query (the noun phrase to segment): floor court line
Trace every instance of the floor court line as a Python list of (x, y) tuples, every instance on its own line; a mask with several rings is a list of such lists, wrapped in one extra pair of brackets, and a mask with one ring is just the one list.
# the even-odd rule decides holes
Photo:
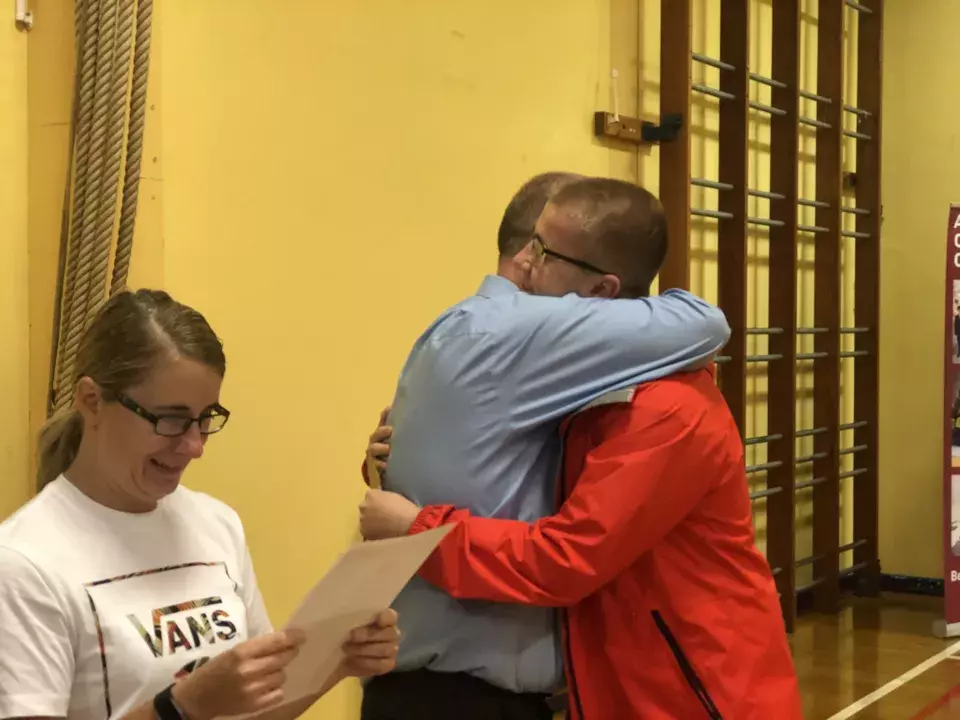
[(924, 708), (918, 713), (910, 718), (910, 720), (926, 720), (932, 716), (949, 703), (960, 694), (960, 685), (954, 687), (942, 696)]
[(827, 720), (847, 720), (863, 710), (941, 662), (960, 651), (960, 642), (957, 642), (906, 672), (832, 716)]

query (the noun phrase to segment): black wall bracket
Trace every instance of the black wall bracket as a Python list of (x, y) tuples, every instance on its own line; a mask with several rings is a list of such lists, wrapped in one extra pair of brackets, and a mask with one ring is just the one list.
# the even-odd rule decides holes
[(662, 117), (659, 125), (655, 123), (628, 116), (620, 115), (616, 117), (613, 113), (598, 111), (594, 117), (594, 132), (597, 137), (613, 139), (638, 145), (645, 144), (656, 144), (675, 140), (683, 127), (684, 120), (682, 114), (669, 114)]

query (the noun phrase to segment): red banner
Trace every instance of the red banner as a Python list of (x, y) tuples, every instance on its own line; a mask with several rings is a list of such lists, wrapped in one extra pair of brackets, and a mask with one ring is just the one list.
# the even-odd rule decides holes
[(945, 590), (944, 621), (949, 631), (945, 634), (956, 635), (959, 629), (949, 627), (960, 622), (960, 205), (954, 205), (950, 207), (947, 239), (946, 303), (945, 312), (945, 364), (944, 409), (945, 413), (943, 502), (944, 520), (944, 584)]

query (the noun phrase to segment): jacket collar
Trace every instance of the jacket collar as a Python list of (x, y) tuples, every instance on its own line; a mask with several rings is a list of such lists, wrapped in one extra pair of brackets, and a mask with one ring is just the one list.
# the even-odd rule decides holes
[[(634, 385), (608, 392), (576, 410), (563, 421), (564, 426), (574, 416), (594, 407), (617, 404), (628, 404), (632, 403), (640, 386), (638, 385)], [(702, 369), (707, 371), (715, 381), (716, 379), (716, 366), (712, 359)]]
[(634, 385), (607, 393), (595, 399), (574, 412), (575, 415), (594, 407), (615, 404), (628, 404), (632, 403), (639, 386)]
[(582, 413), (592, 408), (613, 405), (628, 405), (633, 402), (640, 385), (634, 385), (620, 389), (611, 391), (595, 399), (584, 406), (574, 411), (563, 419), (560, 424), (560, 431), (564, 438), (568, 429), (575, 418)]

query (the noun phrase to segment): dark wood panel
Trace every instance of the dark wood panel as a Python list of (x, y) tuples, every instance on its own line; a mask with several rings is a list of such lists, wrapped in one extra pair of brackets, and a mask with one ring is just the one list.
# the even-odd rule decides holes
[(784, 438), (769, 444), (768, 461), (782, 463), (768, 473), (768, 486), (782, 488), (781, 492), (769, 498), (767, 505), (767, 555), (772, 567), (781, 569), (776, 578), (787, 631), (792, 633), (796, 617), (795, 578), (795, 485), (796, 377), (797, 278), (798, 170), (799, 156), (800, 0), (779, 0), (773, 5), (772, 52), (772, 76), (788, 87), (772, 89), (772, 105), (785, 111), (785, 115), (771, 117), (770, 191), (784, 196), (784, 200), (771, 202), (771, 219), (782, 222), (783, 227), (771, 228), (769, 256), (769, 324), (784, 331), (769, 338), (772, 353), (783, 355), (783, 360), (769, 366), (768, 433)]
[(692, 79), (691, 14), (691, 0), (672, 0), (663, 4), (661, 12), (661, 115), (680, 113), (683, 118), (683, 126), (675, 139), (662, 144), (660, 151), (660, 198), (666, 213), (670, 237), (668, 253), (660, 273), (660, 291), (671, 287), (690, 288), (689, 250), (690, 224), (690, 176), (691, 158), (690, 135), (690, 90)]
[(857, 216), (856, 231), (870, 236), (846, 241), (855, 244), (855, 322), (858, 327), (870, 328), (868, 332), (856, 334), (856, 349), (868, 351), (869, 355), (857, 357), (854, 361), (854, 404), (856, 419), (868, 423), (854, 432), (854, 443), (867, 449), (855, 454), (855, 467), (867, 472), (845, 481), (854, 483), (854, 536), (868, 542), (855, 550), (854, 563), (868, 563), (863, 572), (863, 591), (876, 595), (879, 591), (880, 567), (878, 553), (878, 422), (880, 294), (880, 242), (882, 219), (881, 188), (882, 60), (883, 0), (860, 0), (873, 14), (859, 13), (857, 106), (871, 115), (860, 118), (858, 131), (871, 138), (857, 140), (856, 204), (871, 214)]
[(828, 231), (816, 235), (814, 309), (815, 325), (827, 331), (815, 335), (815, 351), (827, 354), (814, 362), (814, 425), (828, 429), (815, 437), (815, 452), (824, 456), (814, 463), (814, 476), (826, 479), (813, 490), (813, 521), (814, 581), (818, 583), (814, 591), (814, 607), (821, 612), (837, 612), (839, 597), (839, 475), (838, 471), (839, 415), (841, 272), (841, 206), (842, 188), (841, 167), (843, 95), (843, 30), (844, 0), (819, 0), (817, 35), (817, 94), (830, 99), (829, 103), (818, 103), (817, 119), (828, 126), (818, 127), (816, 138), (816, 198), (827, 205), (816, 212), (816, 225)]
[(724, 352), (731, 360), (723, 366), (722, 391), (743, 437), (745, 431), (746, 411), (747, 243), (748, 138), (749, 132), (749, 11), (748, 0), (724, 0), (721, 6), (720, 59), (735, 68), (720, 72), (720, 90), (735, 97), (719, 101), (719, 182), (731, 184), (732, 189), (719, 192), (719, 209), (733, 217), (720, 220), (718, 226), (718, 295), (720, 308), (724, 311), (731, 329), (731, 337)]

